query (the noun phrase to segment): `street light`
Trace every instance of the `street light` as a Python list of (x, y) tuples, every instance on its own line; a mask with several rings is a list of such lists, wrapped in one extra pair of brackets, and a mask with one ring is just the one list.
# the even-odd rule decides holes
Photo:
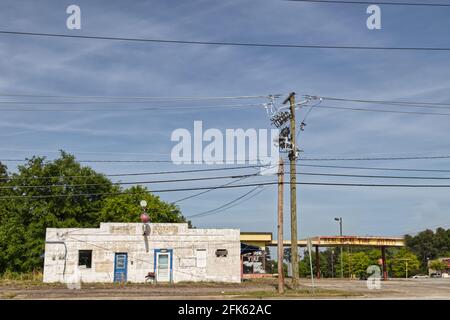
[[(343, 278), (343, 253), (342, 244), (340, 247), (340, 260), (341, 274), (341, 278)], [(340, 236), (342, 237), (343, 234), (342, 229), (342, 217), (335, 217), (334, 220), (338, 222), (339, 222), (340, 230)]]
[[(143, 211), (140, 216), (140, 219), (143, 224), (142, 226), (143, 236), (145, 237), (149, 235), (150, 235), (150, 228), (149, 221), (150, 223), (150, 218), (147, 213), (147, 201), (145, 200), (141, 200), (140, 203), (140, 205)], [(146, 251), (148, 252), (148, 247)]]

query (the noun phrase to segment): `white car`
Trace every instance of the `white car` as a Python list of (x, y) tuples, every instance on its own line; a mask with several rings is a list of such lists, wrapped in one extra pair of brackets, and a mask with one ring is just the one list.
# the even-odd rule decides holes
[(418, 279), (429, 278), (429, 277), (428, 275), (418, 274), (420, 275), (415, 275), (411, 278)]

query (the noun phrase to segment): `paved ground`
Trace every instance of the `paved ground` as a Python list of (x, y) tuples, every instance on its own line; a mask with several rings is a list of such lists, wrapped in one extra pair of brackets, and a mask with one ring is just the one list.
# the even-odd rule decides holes
[(311, 280), (302, 278), (300, 290), (296, 291), (288, 290), (286, 296), (276, 296), (276, 279), (263, 279), (265, 280), (252, 281), (239, 284), (209, 284), (203, 283), (199, 284), (153, 285), (144, 285), (128, 284), (124, 286), (109, 284), (82, 285), (81, 289), (69, 289), (63, 285), (47, 285), (36, 283), (0, 282), (0, 299), (7, 299), (242, 299), (266, 298), (287, 299), (418, 299), (450, 299), (450, 279), (425, 279), (391, 280), (381, 282), (381, 290), (371, 290), (367, 288), (366, 281), (354, 280), (315, 280), (316, 295), (312, 294)]
[(450, 278), (443, 278), (439, 279), (408, 279), (381, 281), (381, 288), (369, 290), (367, 287), (366, 281), (354, 280), (350, 281), (332, 280), (322, 280), (316, 281), (316, 286), (319, 288), (333, 290), (341, 290), (354, 293), (363, 296), (354, 298), (390, 299), (450, 299)]

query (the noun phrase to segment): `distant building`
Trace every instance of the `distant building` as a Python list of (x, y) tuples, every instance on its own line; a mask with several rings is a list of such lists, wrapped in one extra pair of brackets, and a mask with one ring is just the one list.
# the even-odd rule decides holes
[[(446, 268), (442, 270), (435, 270), (429, 267), (428, 268), (428, 271), (429, 275), (435, 274), (447, 277), (450, 275), (450, 257), (445, 257), (436, 259), (444, 263), (445, 266), (446, 264)], [(428, 267), (432, 263), (432, 261), (428, 261)]]
[(66, 228), (62, 229), (52, 228), (47, 228), (44, 262), (44, 282), (60, 282), (64, 283), (87, 282), (144, 282), (147, 275), (151, 275), (158, 282), (203, 281), (228, 282), (241, 282), (241, 256), (240, 233), (239, 229), (189, 229), (186, 223), (153, 223), (145, 225), (141, 223), (101, 223), (100, 228)]

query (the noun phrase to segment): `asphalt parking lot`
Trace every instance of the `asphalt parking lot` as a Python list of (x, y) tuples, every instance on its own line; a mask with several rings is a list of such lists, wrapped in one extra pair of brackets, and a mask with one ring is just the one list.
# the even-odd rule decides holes
[(161, 284), (154, 285), (144, 284), (127, 284), (123, 285), (111, 284), (82, 284), (81, 289), (69, 289), (65, 284), (48, 284), (36, 283), (32, 284), (20, 283), (0, 283), (0, 299), (133, 299), (147, 299), (151, 300), (170, 299), (390, 299), (450, 299), (450, 279), (391, 279), (387, 281), (380, 281), (380, 289), (369, 289), (365, 280), (331, 279), (325, 279), (315, 280), (315, 294), (313, 294), (311, 279), (301, 279), (299, 290), (295, 292), (290, 288), (289, 279), (286, 280), (288, 290), (286, 295), (280, 296), (276, 293), (276, 279), (271, 278), (260, 281), (246, 281), (240, 284), (200, 283)]
[[(333, 280), (323, 279), (315, 281), (315, 284), (318, 288), (334, 290), (342, 290), (348, 292), (352, 292), (362, 296), (356, 296), (351, 298), (392, 299), (450, 299), (450, 278), (431, 278), (427, 279), (388, 279), (390, 280), (380, 282), (380, 289), (369, 289), (365, 280), (343, 280), (337, 279)], [(303, 281), (303, 285), (311, 286), (311, 280), (309, 280), (309, 284)]]

